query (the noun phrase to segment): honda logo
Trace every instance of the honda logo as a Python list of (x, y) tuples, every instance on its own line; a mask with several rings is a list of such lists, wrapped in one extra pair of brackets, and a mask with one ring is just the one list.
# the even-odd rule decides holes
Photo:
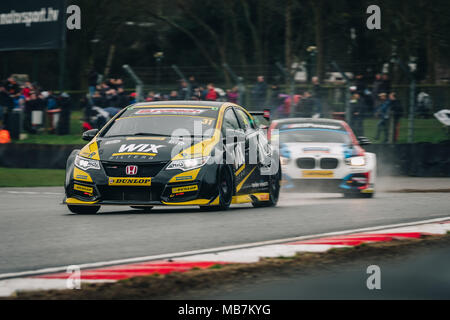
[(125, 171), (127, 175), (136, 175), (138, 170), (138, 167), (134, 165), (128, 165), (127, 167), (126, 165)]

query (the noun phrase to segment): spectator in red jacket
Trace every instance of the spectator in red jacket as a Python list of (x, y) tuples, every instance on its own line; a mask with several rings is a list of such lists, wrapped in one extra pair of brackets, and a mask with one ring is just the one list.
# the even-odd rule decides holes
[(213, 84), (211, 83), (207, 85), (207, 93), (205, 99), (211, 101), (216, 101), (218, 96), (217, 92), (216, 92)]

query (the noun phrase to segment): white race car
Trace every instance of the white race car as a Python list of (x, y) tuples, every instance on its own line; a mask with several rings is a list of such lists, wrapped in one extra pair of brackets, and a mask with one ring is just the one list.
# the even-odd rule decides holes
[(356, 137), (347, 123), (343, 121), (328, 119), (294, 118), (274, 120), (269, 129), (269, 136), (274, 144), (279, 144), (283, 179), (283, 188), (314, 192), (342, 192), (345, 196), (371, 198), (375, 192), (376, 168), (376, 155), (365, 151), (360, 145), (371, 144), (366, 137)]

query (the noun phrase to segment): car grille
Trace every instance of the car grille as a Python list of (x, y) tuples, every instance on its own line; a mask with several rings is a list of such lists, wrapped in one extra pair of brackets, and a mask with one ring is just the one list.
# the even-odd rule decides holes
[(297, 166), (302, 169), (311, 169), (315, 168), (315, 159), (313, 158), (298, 158), (297, 161)]
[(338, 164), (338, 160), (334, 158), (322, 158), (320, 161), (320, 165), (321, 169), (333, 169), (337, 168)]
[(160, 190), (156, 190), (153, 188), (147, 187), (125, 186), (127, 187), (109, 186), (98, 186), (101, 196), (101, 200), (112, 201), (160, 201)]
[(138, 168), (137, 174), (132, 177), (153, 177), (157, 175), (165, 166), (168, 162), (145, 163), (147, 164), (133, 163), (126, 163), (102, 162), (104, 168), (107, 176), (112, 177), (129, 177), (125, 171), (125, 167), (129, 165), (136, 165)]

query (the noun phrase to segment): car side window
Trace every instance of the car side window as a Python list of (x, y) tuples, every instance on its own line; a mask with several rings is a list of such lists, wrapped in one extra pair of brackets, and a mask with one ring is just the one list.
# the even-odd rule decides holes
[(234, 112), (233, 112), (232, 108), (230, 108), (225, 111), (223, 124), (222, 128), (222, 132), (226, 135), (226, 131), (230, 129), (233, 130), (239, 130), (240, 128), (239, 124)]
[(254, 129), (254, 126), (253, 121), (244, 111), (239, 108), (235, 108), (235, 110), (238, 116), (242, 128), (246, 131), (250, 129)]

